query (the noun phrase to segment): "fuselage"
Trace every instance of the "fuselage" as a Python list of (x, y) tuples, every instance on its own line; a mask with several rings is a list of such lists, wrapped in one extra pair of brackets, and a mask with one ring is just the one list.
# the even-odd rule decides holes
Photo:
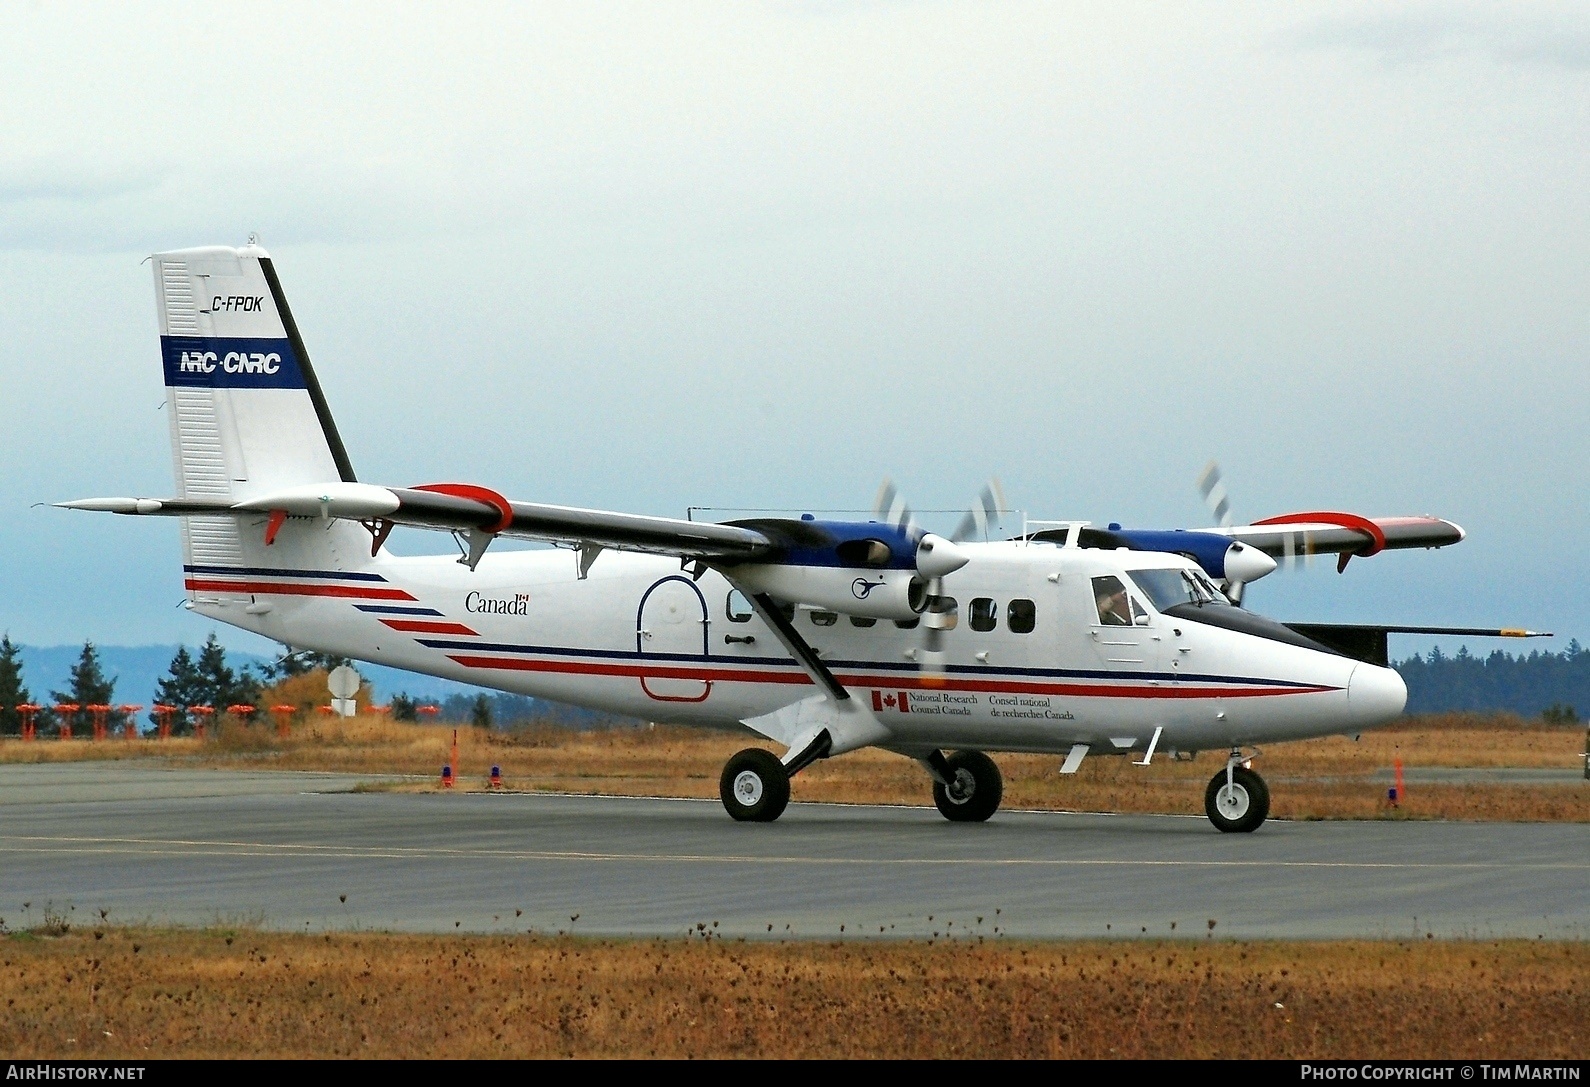
[[(1158, 752), (1191, 751), (1358, 732), (1399, 716), (1407, 693), (1397, 673), (1325, 650), (1221, 601), (1170, 606), (1162, 588), (1193, 564), (1169, 554), (1012, 541), (963, 545), (971, 561), (942, 580), (953, 609), (919, 623), (857, 617), (805, 606), (792, 609), (793, 625), (843, 685), (889, 729), (888, 748), (908, 753), (940, 748), (1059, 753), (1085, 743), (1096, 753), (1142, 751), (1159, 729)], [(281, 642), (446, 678), (656, 721), (714, 725), (751, 721), (814, 694), (813, 681), (722, 573), (709, 569), (694, 579), (677, 559), (610, 551), (602, 554), (582, 579), (568, 550), (490, 552), (473, 572), (450, 558), (361, 557), (340, 569), (189, 567), (187, 579), (193, 609)], [(1113, 578), (1127, 593), (1119, 613), (1108, 612), (1102, 596)], [(953, 624), (931, 637), (939, 656), (926, 660), (930, 623)]]

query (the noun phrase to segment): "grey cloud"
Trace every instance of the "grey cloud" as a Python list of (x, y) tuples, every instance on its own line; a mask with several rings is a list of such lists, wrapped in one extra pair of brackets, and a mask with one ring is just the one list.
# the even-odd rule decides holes
[(1334, 17), (1314, 22), (1282, 37), (1283, 47), (1299, 50), (1350, 50), (1369, 54), (1388, 64), (1409, 65), (1467, 56), (1481, 56), (1499, 65), (1554, 68), (1574, 72), (1590, 71), (1590, 24), (1583, 16), (1547, 16), (1540, 13), (1505, 19), (1494, 13), (1434, 8), (1411, 12)]
[(89, 164), (72, 161), (0, 163), (0, 207), (28, 203), (40, 203), (82, 206), (95, 204), (151, 190), (159, 186), (173, 171), (169, 168), (153, 166), (132, 167)]

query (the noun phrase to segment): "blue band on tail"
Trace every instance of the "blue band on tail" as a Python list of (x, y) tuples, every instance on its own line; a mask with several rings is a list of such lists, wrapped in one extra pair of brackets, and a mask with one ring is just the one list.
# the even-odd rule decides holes
[(163, 336), (161, 340), (166, 386), (304, 389), (307, 382), (288, 338), (242, 338)]

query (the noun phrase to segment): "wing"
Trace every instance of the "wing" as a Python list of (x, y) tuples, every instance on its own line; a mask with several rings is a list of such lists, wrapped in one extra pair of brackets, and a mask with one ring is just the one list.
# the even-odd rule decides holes
[(1243, 525), (1200, 530), (1229, 536), (1277, 558), (1323, 554), (1338, 554), (1338, 569), (1344, 569), (1352, 556), (1370, 556), (1385, 550), (1442, 547), (1462, 541), (1467, 533), (1455, 523), (1430, 516), (1410, 516), (1371, 518), (1335, 511), (1311, 511), (1278, 516)]
[(495, 491), (467, 484), (437, 484), (406, 488), (340, 482), (296, 487), (234, 504), (221, 504), (177, 498), (100, 498), (58, 503), (63, 508), (148, 516), (268, 516), (267, 542), (286, 517), (340, 518), (363, 522), (383, 541), (384, 529), (392, 525), (466, 533), (488, 541), (497, 536), (676, 556), (692, 560), (742, 562), (772, 556), (780, 546), (766, 533), (753, 528), (507, 500)]

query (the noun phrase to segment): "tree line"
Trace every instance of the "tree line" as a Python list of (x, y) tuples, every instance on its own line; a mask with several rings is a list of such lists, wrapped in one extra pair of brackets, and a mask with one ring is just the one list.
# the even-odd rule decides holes
[[(323, 654), (287, 652), (279, 661), (263, 666), (257, 674), (250, 665), (235, 669), (227, 663), (225, 651), (213, 631), (195, 655), (180, 645), (165, 676), (158, 681), (146, 720), (152, 725), (160, 724), (153, 705), (174, 706), (169, 723), (174, 735), (193, 731), (193, 717), (188, 707), (207, 706), (221, 713), (230, 705), (256, 705), (264, 689), (281, 680), (319, 667), (328, 669), (347, 662), (342, 658)], [(89, 640), (70, 671), (65, 690), (49, 691), (34, 719), (36, 727), (44, 732), (65, 726), (86, 730), (93, 724), (89, 706), (111, 706), (104, 723), (114, 731), (125, 727), (130, 716), (115, 701), (116, 678), (106, 676), (97, 648)], [(20, 734), (22, 727), (21, 705), (36, 704), (23, 679), (20, 649), (6, 635), (0, 636), (0, 734)], [(56, 713), (55, 705), (76, 705), (77, 711)]]
[(1393, 664), (1408, 686), (1407, 713), (1506, 710), (1528, 718), (1540, 717), (1554, 723), (1574, 723), (1590, 706), (1590, 652), (1575, 639), (1562, 652), (1536, 651), (1516, 656), (1497, 649), (1486, 656), (1472, 655), (1465, 646), (1449, 657), (1437, 647), (1424, 657), (1416, 655)]

